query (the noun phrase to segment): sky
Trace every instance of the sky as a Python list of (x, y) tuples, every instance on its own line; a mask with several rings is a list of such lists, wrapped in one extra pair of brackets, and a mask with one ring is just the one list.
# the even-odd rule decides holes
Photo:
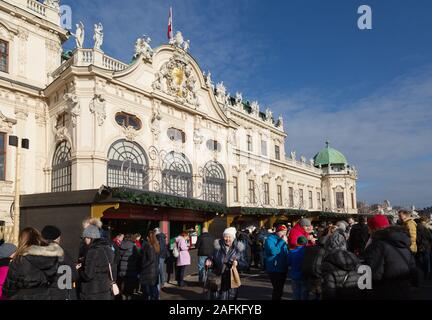
[[(62, 4), (71, 5), (74, 24), (82, 20), (86, 28), (85, 47), (93, 47), (93, 25), (101, 21), (104, 26), (104, 43), (102, 47), (106, 54), (126, 62), (131, 60), (136, 39), (144, 34), (151, 37), (153, 47), (167, 43), (167, 26), (169, 6), (173, 8), (174, 31), (182, 31), (184, 38), (190, 40), (190, 52), (204, 71), (211, 70), (213, 82), (223, 81), (230, 93), (242, 92), (245, 100), (258, 100), (262, 110), (269, 106), (276, 117), (282, 113), (287, 134), (286, 153), (295, 150), (297, 154), (311, 158), (325, 146), (325, 141), (329, 140), (331, 146), (342, 152), (359, 171), (357, 198), (370, 204), (389, 200), (392, 205), (424, 207), (432, 205), (432, 18), (432, 0), (326, 0), (170, 0), (91, 0), (63, 0)], [(372, 10), (372, 30), (360, 30), (357, 25), (359, 5), (369, 5)], [(74, 39), (63, 45), (67, 49), (74, 48)]]

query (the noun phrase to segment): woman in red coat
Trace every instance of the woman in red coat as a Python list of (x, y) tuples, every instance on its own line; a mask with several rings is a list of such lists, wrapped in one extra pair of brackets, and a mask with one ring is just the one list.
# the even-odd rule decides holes
[(291, 229), (288, 238), (289, 249), (295, 249), (297, 246), (297, 241), (300, 236), (304, 236), (308, 239), (308, 243), (307, 246), (311, 246), (315, 244), (315, 240), (316, 240), (310, 233), (312, 232), (313, 228), (310, 220), (305, 218), (303, 218)]

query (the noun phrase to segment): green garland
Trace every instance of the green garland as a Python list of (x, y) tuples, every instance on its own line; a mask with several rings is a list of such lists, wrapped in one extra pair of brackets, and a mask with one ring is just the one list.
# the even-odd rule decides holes
[(178, 208), (215, 213), (227, 213), (228, 209), (225, 205), (196, 199), (186, 198), (151, 192), (138, 192), (124, 188), (113, 189), (112, 197), (126, 202), (144, 205)]

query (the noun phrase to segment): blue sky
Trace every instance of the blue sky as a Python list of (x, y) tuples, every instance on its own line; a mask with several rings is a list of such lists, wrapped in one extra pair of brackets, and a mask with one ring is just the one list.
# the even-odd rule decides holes
[[(224, 81), (229, 92), (241, 91), (246, 99), (259, 101), (262, 108), (269, 106), (276, 115), (283, 114), (288, 138), (286, 144), (287, 152), (293, 150), (310, 158), (324, 146), (324, 141), (329, 138), (331, 145), (346, 155), (349, 162), (359, 168), (358, 199), (373, 203), (388, 199), (395, 205), (424, 207), (432, 205), (432, 18), (432, 1), (372, 0), (287, 0), (281, 1), (243, 0), (126, 0), (121, 2), (112, 0), (63, 0), (72, 7), (74, 24), (81, 19), (86, 26), (86, 47), (92, 47), (92, 25), (100, 21), (104, 24), (105, 38), (103, 48), (106, 53), (126, 62), (130, 60), (136, 38), (144, 34), (151, 36), (153, 48), (166, 42), (167, 19), (169, 6), (174, 8), (174, 29), (182, 31), (185, 38), (191, 41), (191, 53), (205, 71), (210, 70), (214, 81)], [(362, 3), (372, 7), (373, 30), (359, 30), (357, 26), (357, 9)], [(64, 47), (73, 48), (72, 39)]]

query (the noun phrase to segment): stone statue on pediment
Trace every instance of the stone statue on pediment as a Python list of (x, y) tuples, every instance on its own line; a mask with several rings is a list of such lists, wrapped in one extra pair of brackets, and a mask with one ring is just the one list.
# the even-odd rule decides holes
[(143, 54), (144, 58), (149, 59), (153, 56), (154, 52), (150, 45), (151, 39), (151, 38), (147, 36), (143, 36), (143, 38), (138, 38), (135, 44), (135, 51), (134, 58), (136, 58), (140, 55)]
[(268, 107), (265, 112), (266, 116), (266, 120), (269, 122), (273, 121), (272, 120), (273, 114), (272, 112)]
[(76, 48), (80, 49), (83, 48), (84, 41), (85, 35), (85, 30), (84, 25), (82, 21), (81, 21), (77, 24), (76, 25), (76, 30), (75, 34), (71, 34), (75, 37), (76, 47)]
[(238, 92), (236, 92), (235, 99), (235, 103), (236, 107), (238, 107), (242, 106), (243, 100), (243, 98), (242, 93)]
[(93, 35), (94, 43), (94, 49), (96, 50), (100, 50), (101, 52), (101, 48), (103, 43), (104, 38), (103, 29), (103, 25), (100, 23), (94, 25), (94, 37)]
[(294, 160), (296, 159), (296, 151), (291, 151), (290, 154), (291, 159)]
[(252, 114), (256, 116), (258, 116), (260, 111), (258, 102), (257, 101), (253, 101), (251, 104)]

